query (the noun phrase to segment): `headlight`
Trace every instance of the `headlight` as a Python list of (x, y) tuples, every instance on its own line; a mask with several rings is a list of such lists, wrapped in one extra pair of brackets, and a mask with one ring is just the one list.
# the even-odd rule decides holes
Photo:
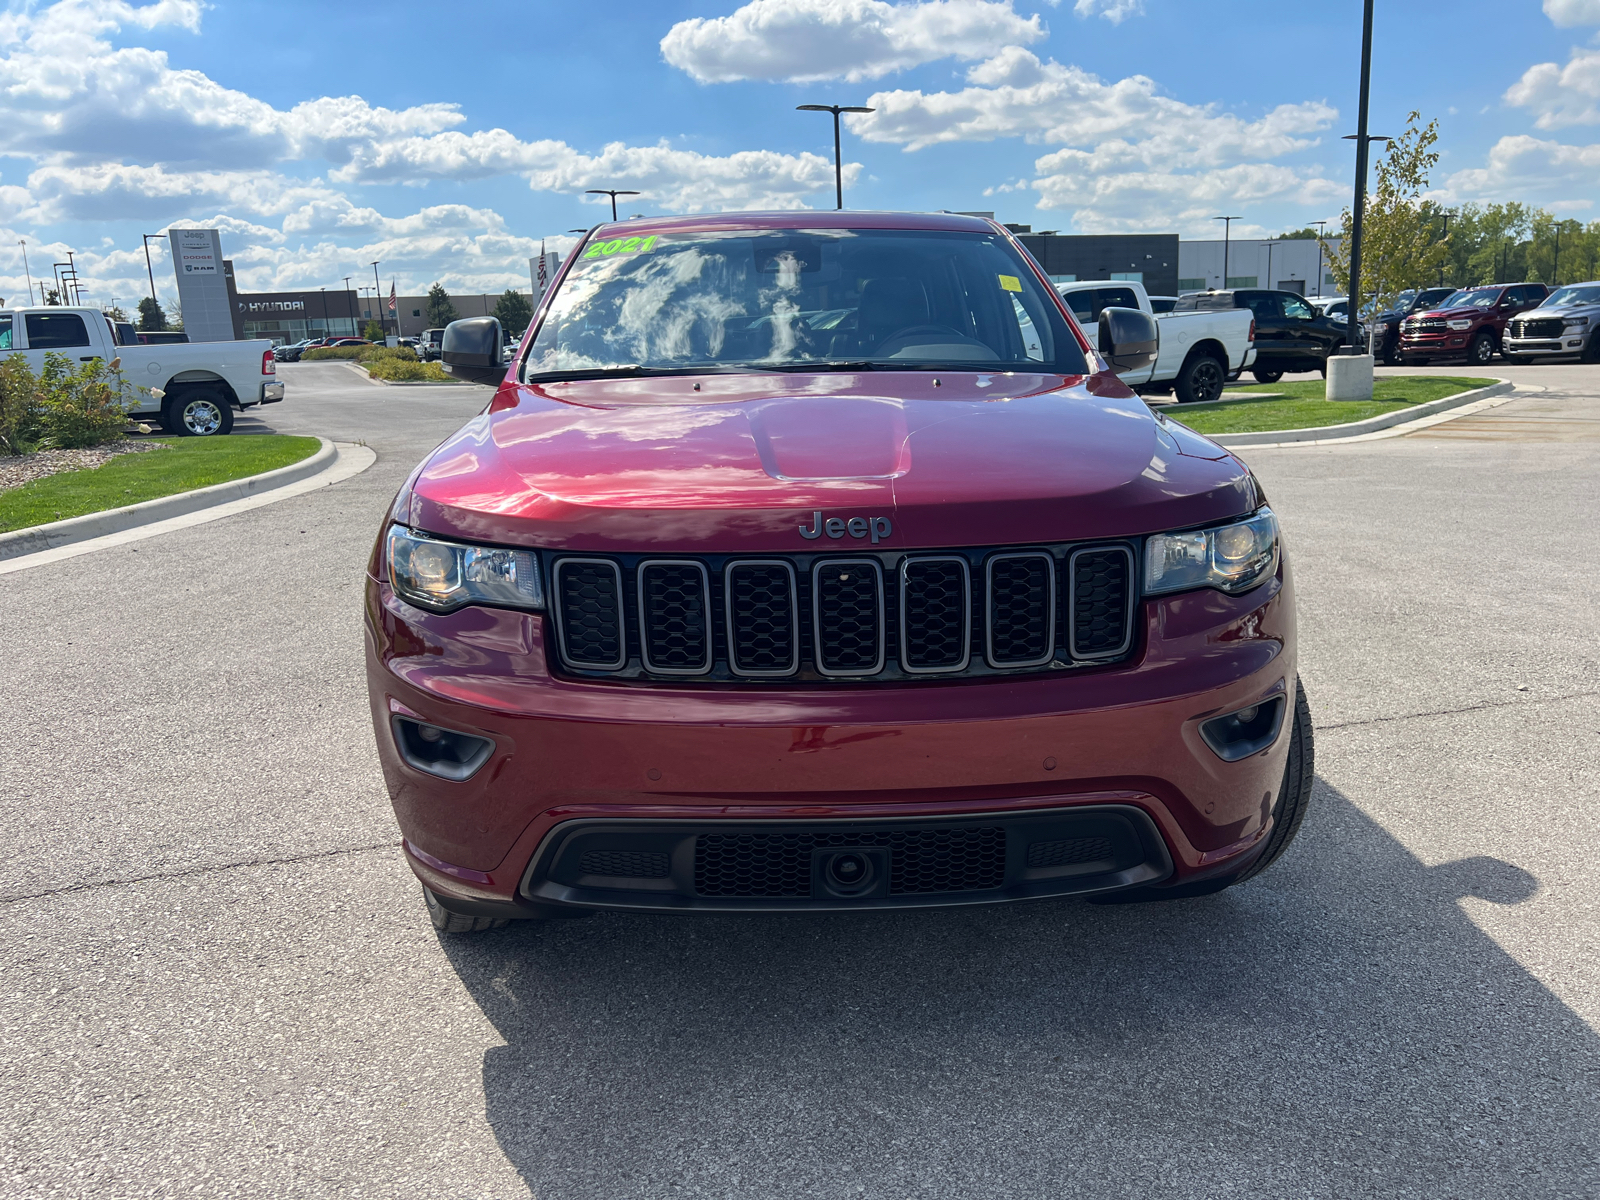
[(472, 604), (542, 610), (544, 603), (537, 559), (532, 551), (466, 545), (436, 538), (393, 524), (388, 533), (387, 556), (391, 585), (403, 600), (434, 611), (447, 612)]
[(1276, 571), (1279, 553), (1277, 521), (1270, 509), (1263, 507), (1247, 520), (1213, 529), (1151, 536), (1146, 543), (1144, 582), (1145, 594), (1157, 594), (1209, 587), (1236, 594), (1254, 587)]
[(1473, 322), (1469, 319), (1452, 319), (1447, 322), (1448, 328), (1452, 330), (1463, 331), (1471, 328)]
[(1589, 323), (1589, 317), (1568, 317), (1564, 319), (1564, 326), (1571, 328), (1579, 328), (1586, 327)]

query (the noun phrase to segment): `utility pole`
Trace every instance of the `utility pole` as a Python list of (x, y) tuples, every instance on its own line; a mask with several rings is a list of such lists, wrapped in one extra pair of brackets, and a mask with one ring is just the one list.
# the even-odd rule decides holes
[(796, 111), (808, 111), (831, 112), (833, 119), (835, 150), (836, 182), (836, 208), (842, 211), (842, 162), (840, 120), (840, 113), (870, 113), (876, 110), (868, 107), (807, 104), (798, 106)]
[(1230, 238), (1231, 230), (1231, 221), (1235, 219), (1241, 219), (1238, 215), (1232, 216), (1215, 216), (1211, 219), (1221, 220), (1225, 222), (1224, 263), (1224, 270), (1222, 276), (1222, 289), (1226, 291), (1229, 286), (1228, 279)]

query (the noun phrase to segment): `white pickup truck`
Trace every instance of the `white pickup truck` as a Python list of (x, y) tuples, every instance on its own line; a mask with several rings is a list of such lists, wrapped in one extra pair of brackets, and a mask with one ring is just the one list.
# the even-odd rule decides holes
[(53, 351), (79, 363), (99, 358), (109, 362), (118, 359), (125, 379), (136, 392), (132, 415), (157, 418), (168, 432), (180, 436), (215, 436), (232, 432), (234, 410), (283, 400), (285, 386), (277, 381), (271, 341), (265, 340), (147, 345), (120, 343), (112, 321), (92, 307), (0, 307), (0, 354), (22, 353), (35, 373), (43, 368), (46, 354)]
[(1218, 400), (1227, 381), (1234, 379), (1255, 360), (1254, 315), (1246, 309), (1155, 313), (1142, 282), (1109, 280), (1062, 283), (1055, 285), (1093, 345), (1098, 343), (1098, 322), (1101, 310), (1110, 306), (1135, 309), (1154, 315), (1159, 333), (1158, 357), (1152, 367), (1122, 376), (1124, 382), (1142, 393), (1174, 390), (1180, 403)]

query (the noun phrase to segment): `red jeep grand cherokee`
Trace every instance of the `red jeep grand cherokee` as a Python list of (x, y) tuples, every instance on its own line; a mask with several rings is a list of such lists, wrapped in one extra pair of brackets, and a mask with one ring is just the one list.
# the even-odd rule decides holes
[(519, 918), (613, 910), (778, 912), (970, 904), (1067, 895), (1139, 900), (1206, 893), (1251, 877), (1283, 852), (1303, 816), (1312, 778), (1312, 726), (1297, 680), (1293, 589), (1275, 518), (1250, 470), (1226, 450), (1151, 411), (1113, 372), (1143, 365), (1155, 351), (1154, 321), (1130, 310), (1106, 310), (1099, 353), (1089, 346), (1048, 280), (1002, 226), (971, 217), (839, 212), (650, 219), (598, 227), (574, 250), (507, 373), (492, 319), (452, 325), (444, 361), (504, 376), (488, 409), (435, 450), (402, 487), (370, 561), (365, 611), (368, 676), (378, 747), (409, 859), (437, 927), (459, 933)]
[(1433, 310), (1414, 314), (1401, 321), (1398, 357), (1405, 364), (1423, 364), (1440, 359), (1458, 358), (1477, 365), (1487, 365), (1499, 349), (1506, 325), (1514, 315), (1538, 307), (1549, 291), (1543, 283), (1489, 285), (1456, 291)]

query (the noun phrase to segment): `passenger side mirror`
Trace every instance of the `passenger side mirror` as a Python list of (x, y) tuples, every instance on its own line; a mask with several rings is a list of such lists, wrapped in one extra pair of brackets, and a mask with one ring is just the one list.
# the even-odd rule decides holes
[(1136, 309), (1108, 307), (1101, 310), (1098, 326), (1099, 352), (1117, 374), (1126, 374), (1141, 370), (1152, 365), (1156, 360), (1159, 342), (1158, 325), (1152, 316)]
[(506, 369), (503, 354), (503, 337), (499, 321), (492, 316), (457, 320), (446, 326), (443, 334), (440, 356), (445, 369), (460, 379), (470, 382), (497, 384), (505, 377)]

